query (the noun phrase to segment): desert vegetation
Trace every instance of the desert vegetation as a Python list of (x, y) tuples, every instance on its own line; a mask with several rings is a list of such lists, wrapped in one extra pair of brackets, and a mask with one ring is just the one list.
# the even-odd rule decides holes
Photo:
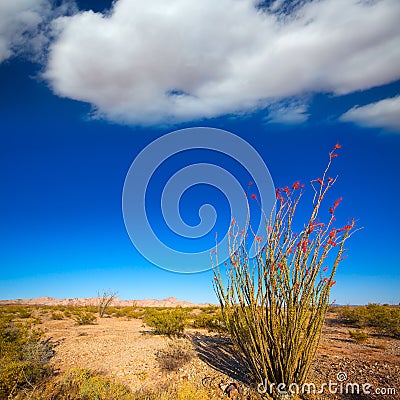
[(340, 313), (340, 317), (343, 323), (359, 328), (369, 328), (378, 334), (391, 336), (396, 338), (400, 338), (400, 307), (385, 305), (373, 304), (369, 304), (365, 306), (352, 307), (348, 306), (341, 308)]
[[(244, 228), (232, 220), (229, 236), (229, 260), (226, 280), (222, 276), (219, 268), (218, 251), (215, 258), (215, 287), (221, 306), (223, 316), (230, 335), (255, 382), (264, 382), (270, 390), (265, 393), (266, 398), (277, 399), (282, 398), (278, 385), (302, 385), (306, 380), (319, 341), (323, 323), (330, 303), (329, 297), (337, 269), (344, 256), (345, 244), (355, 230), (354, 219), (338, 227), (336, 220), (336, 210), (341, 201), (341, 197), (324, 210), (323, 204), (337, 179), (329, 175), (331, 164), (341, 146), (337, 144), (329, 154), (327, 166), (322, 175), (311, 182), (314, 196), (307, 220), (303, 222), (296, 219), (303, 193), (301, 182), (294, 182), (292, 187), (277, 188), (275, 207), (266, 218), (266, 228), (263, 237), (257, 236), (248, 221)], [(252, 244), (248, 245), (248, 231), (253, 233)], [(257, 195), (251, 194), (254, 203), (258, 204)], [(252, 248), (256, 255), (253, 260), (249, 254)], [(283, 398), (292, 398), (288, 392)]]
[[(214, 285), (220, 306), (149, 307), (115, 306), (116, 292), (106, 291), (98, 294), (96, 305), (42, 306), (0, 305), (0, 399), (41, 400), (175, 400), (248, 399), (320, 399), (318, 393), (283, 393), (279, 386), (303, 385), (311, 381), (322, 385), (348, 372), (362, 383), (366, 378), (368, 383), (387, 390), (385, 399), (396, 399), (400, 373), (398, 358), (400, 351), (400, 307), (375, 304), (339, 307), (330, 305), (330, 293), (338, 267), (344, 256), (346, 242), (356, 230), (354, 219), (338, 225), (336, 211), (342, 197), (323, 209), (324, 200), (337, 180), (329, 175), (331, 164), (341, 146), (337, 145), (329, 154), (328, 164), (322, 175), (310, 182), (315, 194), (306, 222), (295, 219), (304, 193), (299, 181), (290, 186), (277, 189), (274, 210), (266, 218), (264, 237), (256, 236), (248, 220), (247, 227), (241, 227), (232, 219), (229, 234), (229, 259), (225, 262), (226, 276), (221, 273), (217, 247), (212, 253), (215, 274)], [(335, 394), (323, 392), (326, 399), (346, 399)], [(257, 196), (250, 193), (251, 182), (248, 195), (259, 208)], [(251, 259), (249, 253), (252, 248), (257, 256)], [(253, 233), (251, 245), (246, 232)], [(381, 398), (372, 394), (369, 399)]]
[[(105, 318), (97, 319), (98, 309), (92, 306), (1, 306), (0, 311), (0, 399), (72, 400), (145, 399), (149, 400), (212, 399), (261, 399), (233, 346), (219, 307), (215, 306), (201, 308), (109, 307)], [(398, 337), (376, 327), (385, 326), (389, 317), (400, 323), (398, 306), (369, 305), (354, 307), (331, 307), (328, 311), (328, 324), (325, 335), (329, 337), (329, 326), (342, 334), (333, 336), (344, 346), (348, 346), (348, 357), (359, 350), (365, 352), (362, 366), (371, 358), (370, 364), (390, 365), (390, 354), (398, 354), (400, 346)], [(150, 368), (144, 369), (138, 365), (134, 367), (135, 385), (107, 371), (95, 363), (97, 357), (93, 356), (91, 368), (87, 366), (87, 355), (83, 354), (86, 345), (101, 347), (102, 335), (110, 335), (120, 324), (124, 324), (120, 332), (114, 334), (123, 338), (127, 327), (136, 323), (135, 337), (143, 337), (144, 343), (157, 339), (150, 355), (154, 361)], [(89, 325), (78, 325), (75, 319), (89, 314), (96, 320)], [(65, 356), (57, 357), (57, 351), (72, 352), (70, 364), (64, 366)], [(113, 338), (110, 349), (105, 359), (112, 357), (116, 344)], [(314, 380), (323, 379), (314, 374), (311, 367), (311, 374)], [(72, 343), (63, 350), (64, 341)], [(241, 387), (241, 392), (236, 390), (233, 382)], [(375, 349), (372, 358), (369, 354), (370, 349)], [(329, 346), (329, 354), (335, 351)], [(397, 368), (394, 360), (392, 368)], [(133, 338), (132, 344), (138, 340)]]

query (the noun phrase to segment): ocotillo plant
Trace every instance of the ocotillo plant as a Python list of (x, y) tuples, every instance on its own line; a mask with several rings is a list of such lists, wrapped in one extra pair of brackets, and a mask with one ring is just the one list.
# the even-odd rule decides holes
[[(287, 389), (303, 386), (318, 345), (323, 323), (329, 304), (330, 288), (335, 284), (334, 277), (345, 250), (344, 245), (354, 231), (354, 220), (342, 227), (336, 228), (335, 211), (342, 199), (336, 200), (326, 212), (327, 223), (320, 222), (319, 216), (322, 212), (321, 206), (327, 194), (337, 179), (329, 177), (329, 169), (341, 145), (336, 145), (329, 155), (328, 165), (320, 178), (311, 181), (311, 185), (314, 190), (314, 197), (309, 218), (298, 233), (293, 232), (296, 212), (303, 193), (303, 185), (296, 181), (291, 187), (277, 188), (275, 208), (267, 218), (266, 239), (253, 235), (257, 255), (251, 260), (246, 242), (246, 229), (240, 229), (233, 219), (229, 234), (229, 262), (225, 262), (227, 271), (226, 288), (218, 264), (218, 247), (212, 258), (215, 275), (214, 286), (221, 305), (223, 316), (231, 337), (256, 384), (263, 383), (266, 399), (294, 398)], [(257, 202), (257, 197), (253, 193), (248, 201)], [(282, 396), (285, 389), (288, 393)], [(326, 266), (330, 262), (330, 267)]]

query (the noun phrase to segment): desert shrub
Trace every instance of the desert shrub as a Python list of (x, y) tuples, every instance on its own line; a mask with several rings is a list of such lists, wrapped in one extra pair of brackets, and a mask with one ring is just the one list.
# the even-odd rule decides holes
[(28, 306), (14, 305), (9, 305), (1, 307), (0, 318), (8, 316), (11, 319), (27, 319), (33, 317), (33, 312), (32, 308)]
[(51, 314), (50, 318), (53, 320), (62, 320), (64, 318), (64, 314), (60, 312), (56, 311), (53, 311)]
[(90, 325), (95, 323), (97, 319), (92, 313), (84, 312), (82, 312), (74, 316), (74, 318), (75, 322), (79, 325)]
[[(131, 392), (128, 387), (93, 371), (85, 369), (73, 369), (60, 376), (50, 378), (40, 384), (33, 387), (33, 389), (20, 392), (14, 397), (14, 400), (224, 400), (228, 397), (220, 390), (217, 391), (213, 388), (207, 388), (194, 382), (188, 381), (179, 382), (175, 380), (163, 381), (150, 387), (145, 385), (135, 393)], [(246, 399), (251, 400), (259, 400), (260, 396), (255, 393), (246, 395)]]
[[(226, 400), (227, 396), (221, 391), (216, 392), (215, 390), (200, 387), (192, 382), (188, 381), (179, 384), (175, 382), (165, 383), (159, 387), (149, 388), (144, 387), (144, 388), (135, 393), (133, 400)], [(245, 397), (249, 400), (258, 398), (260, 397)]]
[(156, 359), (161, 369), (165, 371), (175, 371), (182, 367), (190, 361), (193, 357), (193, 351), (189, 343), (185, 340), (177, 339), (179, 340), (173, 340), (168, 343), (166, 348), (158, 351), (156, 354)]
[(217, 332), (221, 333), (227, 331), (225, 323), (222, 314), (220, 310), (211, 312), (203, 311), (198, 315), (196, 316), (193, 322), (193, 328), (201, 328), (206, 329), (210, 332)]
[(127, 400), (134, 400), (129, 388), (123, 385), (92, 371), (85, 369), (80, 369), (76, 368), (68, 371), (59, 377), (54, 377), (44, 382), (29, 392), (20, 394), (15, 400), (81, 400), (112, 400), (116, 399)]
[(146, 310), (143, 308), (139, 308), (133, 307), (129, 312), (129, 318), (136, 319), (143, 319), (146, 313)]
[(108, 307), (106, 314), (115, 317), (124, 317), (130, 319), (138, 319), (143, 317), (145, 313), (144, 309), (140, 309), (135, 307), (127, 307), (122, 306), (120, 307)]
[(103, 318), (107, 311), (107, 308), (111, 305), (113, 301), (116, 297), (118, 292), (109, 290), (107, 291), (103, 291), (102, 293), (98, 292), (98, 299), (97, 297), (98, 305), (98, 313), (100, 318)]
[(400, 307), (396, 306), (373, 304), (368, 304), (367, 306), (343, 307), (339, 312), (339, 316), (342, 322), (358, 327), (358, 328), (369, 327), (373, 328), (378, 334), (391, 336), (396, 338), (400, 338)]
[(18, 314), (18, 318), (24, 319), (31, 318), (33, 315), (32, 311), (30, 309), (26, 308), (21, 308), (21, 309)]
[(201, 310), (202, 311), (207, 314), (212, 314), (216, 313), (220, 311), (220, 307), (215, 305), (208, 305), (210, 306), (202, 307)]
[[(265, 227), (261, 234), (248, 221), (246, 226), (239, 226), (233, 218), (228, 234), (228, 259), (226, 263), (226, 277), (222, 276), (218, 255), (218, 248), (214, 250), (213, 268), (215, 273), (214, 284), (226, 325), (234, 345), (255, 382), (264, 382), (269, 391), (263, 395), (268, 399), (276, 399), (282, 397), (276, 385), (283, 384), (288, 387), (292, 384), (302, 385), (306, 381), (308, 372), (317, 349), (325, 317), (330, 303), (329, 299), (331, 288), (335, 283), (335, 274), (345, 252), (345, 244), (354, 231), (354, 220), (339, 228), (336, 221), (336, 210), (343, 198), (338, 199), (329, 207), (322, 207), (336, 179), (329, 176), (329, 169), (339, 147), (337, 144), (329, 154), (328, 164), (321, 176), (310, 182), (314, 193), (307, 220), (300, 222), (297, 218), (303, 194), (302, 185), (297, 181), (290, 187), (276, 188), (276, 200), (273, 211), (261, 209), (257, 194), (248, 194), (250, 207), (257, 207), (263, 219), (259, 225)], [(291, 394), (287, 394), (286, 399), (294, 398)], [(320, 220), (325, 216), (325, 223)]]
[(152, 328), (154, 333), (157, 334), (166, 335), (170, 337), (173, 336), (179, 336), (183, 334), (185, 326), (185, 322), (188, 315), (188, 311), (180, 307), (172, 309), (164, 309), (160, 310), (154, 309), (150, 309), (146, 310), (143, 320), (146, 324)]
[(0, 399), (9, 398), (23, 388), (35, 384), (50, 374), (51, 370), (47, 363), (54, 354), (53, 345), (49, 340), (44, 340), (41, 330), (34, 330), (27, 324), (18, 324), (13, 322), (9, 322), (0, 321)]
[(368, 333), (362, 330), (356, 329), (358, 330), (350, 331), (349, 332), (350, 337), (355, 341), (355, 342), (360, 344), (368, 341), (369, 337)]

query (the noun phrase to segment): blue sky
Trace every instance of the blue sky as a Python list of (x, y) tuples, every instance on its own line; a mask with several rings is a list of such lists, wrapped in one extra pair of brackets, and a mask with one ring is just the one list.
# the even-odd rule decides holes
[[(400, 265), (398, 260), (400, 113), (400, 2), (387, 0), (372, 2), (322, 0), (318, 2), (258, 2), (249, 0), (193, 1), (136, 1), (96, 2), (96, 8), (88, 1), (50, 3), (44, 0), (5, 0), (0, 7), (0, 174), (2, 186), (0, 201), (0, 299), (46, 296), (59, 297), (90, 297), (103, 288), (118, 290), (121, 298), (164, 298), (172, 295), (192, 302), (215, 302), (210, 271), (193, 274), (172, 273), (149, 262), (133, 245), (126, 230), (121, 205), (125, 177), (135, 157), (151, 143), (177, 129), (201, 126), (228, 130), (251, 145), (262, 157), (277, 188), (299, 180), (306, 184), (306, 199), (312, 194), (308, 182), (320, 175), (330, 150), (337, 142), (343, 146), (331, 172), (340, 175), (330, 200), (344, 197), (336, 218), (344, 223), (353, 216), (363, 228), (348, 241), (348, 257), (340, 266), (331, 299), (339, 303), (361, 304), (370, 302), (399, 303)], [(210, 202), (216, 210), (216, 226), (201, 240), (179, 238), (167, 229), (160, 208), (161, 192), (169, 178), (184, 167), (201, 162), (213, 163), (230, 172), (245, 189), (252, 176), (231, 157), (202, 149), (174, 155), (157, 170), (146, 195), (147, 217), (161, 240), (179, 251), (205, 250), (213, 245), (215, 231), (222, 235), (230, 222), (229, 199), (219, 190), (203, 184), (185, 192), (178, 207), (184, 221), (191, 226), (199, 223), (198, 208)]]

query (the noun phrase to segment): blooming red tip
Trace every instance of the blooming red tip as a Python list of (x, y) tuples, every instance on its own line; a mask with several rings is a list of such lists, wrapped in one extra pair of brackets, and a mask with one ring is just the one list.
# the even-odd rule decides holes
[(340, 203), (343, 199), (341, 196), (340, 198), (335, 201), (334, 204), (334, 208), (336, 208)]
[(292, 188), (293, 190), (297, 190), (300, 189), (301, 185), (300, 186), (300, 181), (297, 181), (293, 183)]
[(252, 199), (257, 200), (257, 196), (254, 194), (252, 194), (251, 197)]

